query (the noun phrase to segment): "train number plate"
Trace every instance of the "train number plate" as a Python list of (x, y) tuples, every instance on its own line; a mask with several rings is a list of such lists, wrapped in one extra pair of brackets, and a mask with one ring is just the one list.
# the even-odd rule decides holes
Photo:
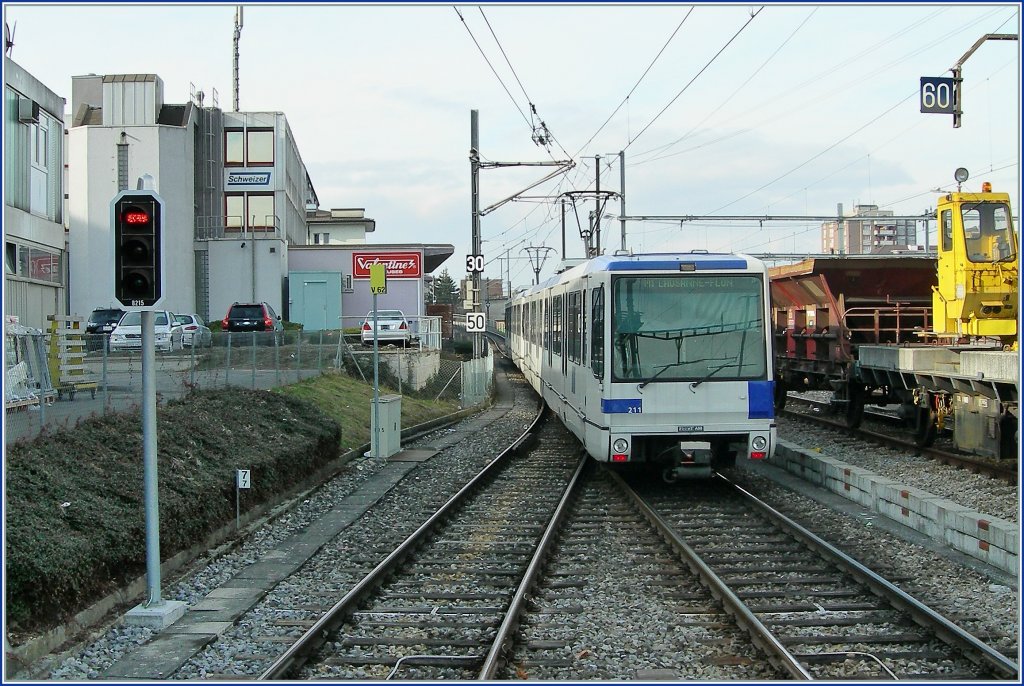
[(681, 425), (677, 427), (677, 432), (681, 433), (704, 432), (704, 426), (702, 425)]

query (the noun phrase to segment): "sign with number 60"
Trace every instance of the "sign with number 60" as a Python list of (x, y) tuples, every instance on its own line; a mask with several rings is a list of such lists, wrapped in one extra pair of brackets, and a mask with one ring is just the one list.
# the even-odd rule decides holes
[(954, 79), (945, 77), (920, 77), (920, 113), (934, 113), (951, 114), (955, 113), (956, 96)]
[(484, 332), (486, 327), (486, 315), (483, 313), (466, 313), (466, 324), (467, 332), (475, 333), (480, 332)]

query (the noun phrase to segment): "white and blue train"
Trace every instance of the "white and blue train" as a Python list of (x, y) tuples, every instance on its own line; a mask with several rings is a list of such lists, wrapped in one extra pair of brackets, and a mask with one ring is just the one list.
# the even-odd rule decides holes
[(769, 459), (776, 446), (776, 425), (774, 416), (769, 281), (764, 263), (746, 255), (695, 253), (600, 256), (590, 259), (511, 299), (506, 314), (506, 336), (513, 360), (550, 408), (577, 437), (594, 460), (616, 464), (644, 463), (659, 470), (665, 480), (710, 476), (713, 469), (734, 464), (738, 454), (751, 459)]

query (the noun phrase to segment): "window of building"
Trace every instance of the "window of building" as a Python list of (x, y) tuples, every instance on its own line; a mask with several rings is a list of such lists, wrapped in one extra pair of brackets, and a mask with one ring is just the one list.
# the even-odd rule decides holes
[(60, 254), (47, 249), (8, 242), (5, 246), (5, 257), (6, 273), (25, 278), (57, 284), (62, 284), (62, 274)]
[(274, 210), (274, 193), (226, 193), (225, 198), (225, 225), (227, 229), (264, 230), (272, 230), (276, 225), (276, 218)]
[(225, 129), (225, 166), (272, 166), (274, 162), (274, 129)]
[(249, 129), (247, 132), (247, 164), (250, 166), (269, 165), (273, 165), (274, 161), (274, 133), (272, 129)]
[(313, 240), (314, 244), (330, 244), (330, 232), (325, 232), (323, 233), (313, 233)]
[(248, 194), (248, 210), (247, 215), (250, 227), (256, 229), (271, 229), (275, 226), (274, 205), (274, 196), (272, 192), (265, 194)]
[(244, 132), (241, 130), (225, 130), (225, 166), (236, 166), (245, 164), (244, 149)]
[(226, 227), (238, 229), (245, 225), (243, 220), (246, 215), (245, 208), (245, 198), (244, 194), (226, 194), (225, 199), (225, 213)]

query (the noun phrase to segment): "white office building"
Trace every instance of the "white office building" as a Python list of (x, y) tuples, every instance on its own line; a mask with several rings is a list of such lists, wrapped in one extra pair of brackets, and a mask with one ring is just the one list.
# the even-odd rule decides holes
[(209, 104), (202, 92), (192, 93), (187, 104), (166, 104), (162, 80), (154, 73), (74, 77), (68, 147), (69, 169), (69, 232), (71, 312), (87, 315), (94, 308), (113, 304), (113, 239), (111, 233), (110, 201), (120, 190), (136, 188), (141, 177), (163, 198), (164, 306), (172, 311), (197, 313), (207, 319), (221, 319), (233, 302), (267, 302), (286, 317), (287, 247), (307, 242), (306, 210), (318, 202), (284, 114), (277, 112), (223, 112), (218, 105), (215, 91)]

